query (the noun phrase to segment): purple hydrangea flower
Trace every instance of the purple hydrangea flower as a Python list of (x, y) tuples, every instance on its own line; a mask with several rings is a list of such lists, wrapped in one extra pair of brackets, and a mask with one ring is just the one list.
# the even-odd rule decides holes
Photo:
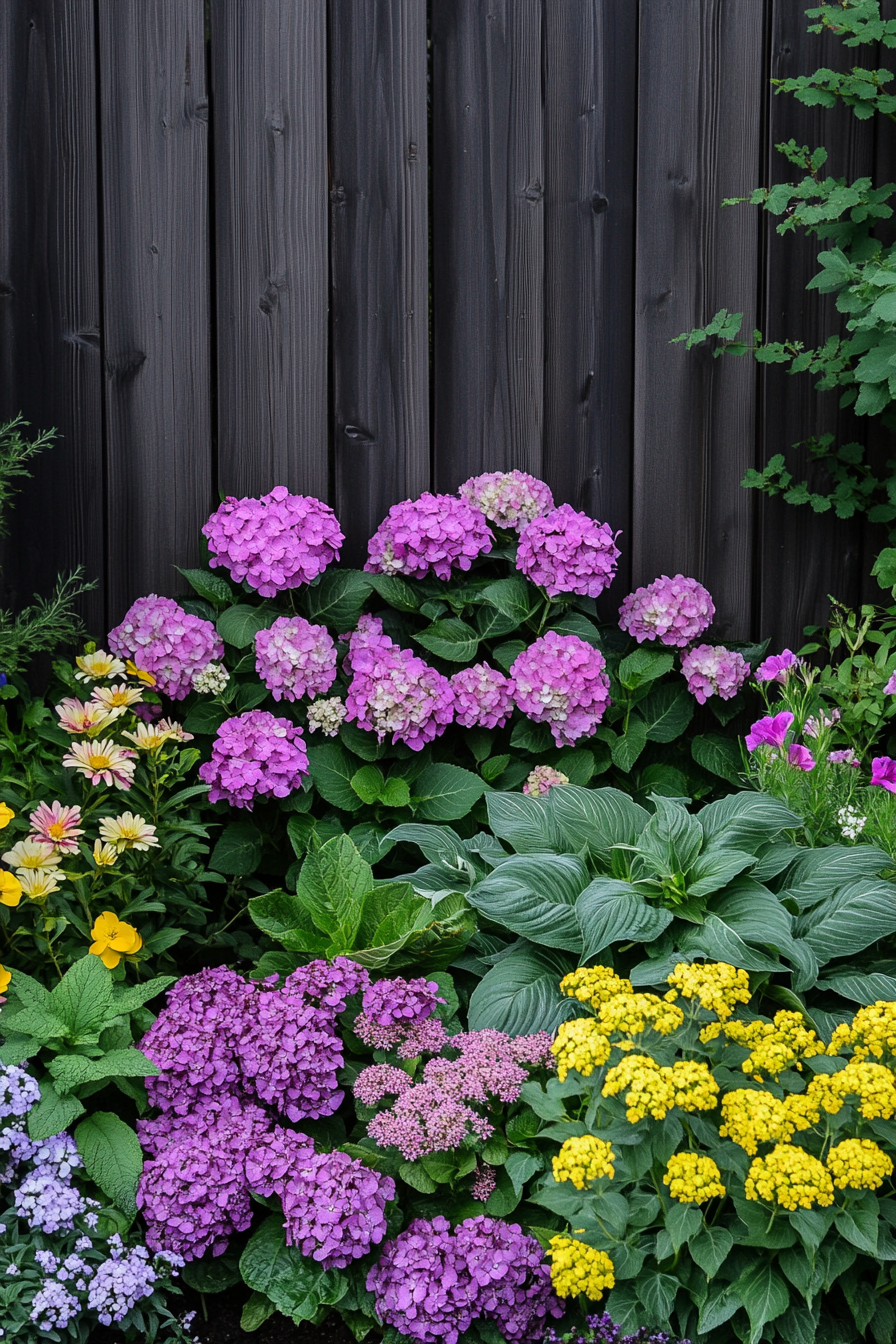
[(481, 727), (488, 728), (503, 727), (514, 708), (513, 695), (513, 685), (509, 678), (486, 664), (480, 663), (459, 671), (449, 679), (454, 693), (454, 712), (456, 721), (464, 728)]
[(255, 637), (256, 671), (275, 699), (293, 701), (322, 694), (328, 690), (335, 679), (337, 658), (335, 644), (324, 626), (312, 624), (300, 616), (285, 616), (277, 619), (269, 629), (259, 631)]
[(335, 514), (326, 504), (312, 497), (289, 494), (285, 486), (278, 486), (261, 498), (226, 498), (202, 529), (213, 557), (209, 565), (225, 567), (236, 582), (244, 581), (261, 595), (269, 597), (313, 580), (338, 558), (344, 538)]
[(815, 767), (816, 763), (811, 753), (805, 746), (797, 744), (791, 744), (788, 750), (788, 761), (791, 766), (806, 772), (812, 771)]
[(396, 1197), (393, 1179), (374, 1171), (345, 1153), (335, 1152), (309, 1155), (293, 1168), (280, 1194), (285, 1218), (286, 1240), (326, 1268), (343, 1268), (383, 1240), (386, 1234), (385, 1204)]
[(699, 645), (683, 655), (681, 670), (687, 681), (689, 691), (702, 704), (713, 695), (718, 695), (720, 699), (732, 699), (743, 684), (750, 671), (750, 666), (741, 655), (722, 646)]
[(401, 978), (379, 980), (368, 986), (363, 994), (362, 1009), (366, 1017), (381, 1026), (399, 1025), (402, 1029), (411, 1023), (431, 1017), (436, 1011), (438, 1004), (444, 1004), (445, 1000), (439, 996), (437, 982), (420, 977), (412, 980)]
[(883, 693), (889, 695), (896, 694), (896, 671), (894, 671), (884, 687)]
[(619, 626), (640, 642), (659, 639), (663, 645), (684, 648), (707, 629), (716, 613), (709, 591), (695, 579), (679, 574), (672, 577), (662, 575), (647, 586), (639, 588), (625, 598), (620, 609)]
[(781, 654), (770, 656), (763, 661), (757, 669), (753, 678), (758, 682), (777, 682), (785, 685), (791, 672), (800, 665), (800, 660), (790, 649), (784, 649)]
[(548, 723), (557, 746), (570, 745), (583, 736), (590, 736), (600, 723), (610, 702), (610, 683), (603, 654), (575, 635), (562, 635), (550, 630), (516, 658), (510, 670), (514, 683), (516, 704), (525, 715), (534, 721)]
[(348, 998), (364, 990), (369, 983), (369, 972), (363, 967), (348, 958), (339, 956), (331, 964), (324, 960), (313, 961), (291, 973), (284, 983), (284, 989), (293, 996), (299, 994), (314, 1006), (330, 1008), (334, 1013), (344, 1012)]
[(343, 1045), (334, 1028), (334, 1014), (330, 1010), (312, 1007), (300, 992), (293, 994), (285, 987), (280, 991), (258, 993), (252, 1003), (251, 1012), (246, 1014), (236, 1047), (245, 1087), (261, 1100), (273, 1106), (293, 1121), (334, 1114), (344, 1096), (337, 1083), (337, 1071), (343, 1067)]
[(183, 699), (191, 690), (193, 677), (215, 660), (223, 658), (224, 646), (212, 622), (188, 613), (174, 600), (152, 594), (135, 600), (120, 624), (109, 633), (108, 639), (110, 651), (120, 657), (132, 659), (138, 668), (154, 675), (156, 689), (173, 700)]
[(553, 496), (546, 483), (522, 471), (512, 470), (508, 472), (489, 472), (470, 478), (460, 486), (459, 494), (500, 528), (519, 531), (535, 518), (545, 514), (554, 508)]
[(40, 1099), (40, 1091), (36, 1080), (23, 1069), (17, 1066), (0, 1064), (0, 1120), (13, 1116), (18, 1119), (24, 1117)]
[(441, 579), (449, 579), (453, 569), (469, 570), (473, 559), (491, 549), (492, 537), (483, 514), (464, 499), (449, 495), (435, 495), (425, 492), (416, 500), (407, 500), (393, 506), (369, 542), (366, 572), (422, 578), (431, 572)]
[(302, 1133), (276, 1126), (271, 1132), (264, 1134), (256, 1146), (246, 1156), (246, 1178), (250, 1189), (263, 1197), (270, 1197), (285, 1188), (295, 1167), (305, 1161), (314, 1153), (313, 1142)]
[(301, 728), (290, 720), (261, 710), (250, 710), (238, 716), (227, 719), (218, 730), (213, 746), (211, 760), (199, 767), (200, 778), (210, 785), (209, 797), (212, 802), (223, 800), (235, 807), (252, 809), (256, 798), (269, 796), (283, 798), (299, 789), (308, 769), (308, 760)]
[(870, 781), (870, 785), (882, 787), (891, 793), (896, 793), (896, 760), (885, 756), (872, 759), (872, 773)]
[(462, 1222), (455, 1231), (455, 1239), (473, 1283), (473, 1303), (476, 1316), (494, 1320), (506, 1341), (535, 1341), (542, 1337), (546, 1316), (561, 1317), (565, 1310), (552, 1288), (550, 1270), (537, 1239), (523, 1233), (520, 1226), (481, 1215)]
[(407, 650), (403, 650), (381, 634), (381, 622), (371, 618), (350, 637), (346, 665), (353, 673), (346, 700), (347, 720), (375, 733), (380, 741), (390, 732), (393, 743), (402, 741), (416, 751), (441, 734), (452, 720), (454, 711), (454, 693), (448, 679)]
[(754, 723), (745, 739), (748, 751), (753, 751), (760, 746), (769, 746), (775, 748), (783, 746), (786, 737), (794, 721), (794, 715), (788, 711), (782, 711), (776, 715), (764, 717)]
[(595, 598), (612, 582), (620, 553), (615, 544), (614, 534), (608, 524), (601, 524), (565, 504), (528, 524), (521, 534), (516, 563), (518, 570), (544, 589), (551, 598), (561, 593), (574, 593)]

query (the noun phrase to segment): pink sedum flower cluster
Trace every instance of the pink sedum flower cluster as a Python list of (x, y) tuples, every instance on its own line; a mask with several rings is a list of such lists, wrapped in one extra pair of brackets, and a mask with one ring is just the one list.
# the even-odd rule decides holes
[(275, 700), (295, 701), (307, 697), (312, 698), (329, 690), (336, 676), (337, 655), (334, 642), (324, 626), (312, 624), (300, 616), (284, 616), (276, 620), (269, 629), (259, 631), (255, 636), (256, 670), (261, 680), (272, 693)]
[(417, 500), (407, 500), (393, 506), (369, 542), (366, 572), (422, 578), (431, 573), (442, 579), (450, 578), (453, 569), (469, 570), (473, 559), (491, 549), (492, 537), (483, 514), (466, 500), (450, 495), (435, 495), (425, 491)]
[(517, 556), (517, 568), (534, 583), (542, 587), (551, 598), (561, 593), (572, 593), (596, 598), (612, 582), (620, 553), (615, 544), (614, 534), (608, 524), (601, 524), (565, 503), (545, 515), (537, 518), (522, 531)]
[(403, 650), (382, 634), (382, 622), (373, 617), (362, 617), (357, 631), (351, 635), (345, 665), (353, 673), (346, 700), (346, 718), (368, 731), (375, 732), (380, 741), (391, 732), (393, 743), (402, 741), (416, 751), (444, 732), (454, 715), (454, 693), (448, 679), (407, 650)]
[(301, 728), (290, 720), (261, 710), (252, 710), (226, 720), (218, 730), (212, 749), (211, 760), (199, 767), (199, 777), (210, 786), (209, 797), (212, 802), (223, 800), (235, 807), (251, 809), (256, 798), (269, 796), (283, 798), (299, 789), (308, 770), (308, 759)]
[(210, 567), (225, 567), (236, 582), (245, 582), (261, 595), (269, 597), (313, 580), (338, 558), (344, 539), (336, 516), (330, 507), (316, 498), (290, 494), (285, 486), (278, 486), (261, 498), (226, 498), (202, 529), (212, 555)]
[(750, 666), (741, 655), (722, 646), (700, 645), (683, 655), (681, 671), (686, 678), (689, 690), (701, 705), (714, 694), (723, 699), (732, 699), (743, 684), (750, 672)]
[(489, 472), (470, 478), (460, 486), (459, 494), (497, 526), (503, 529), (519, 531), (535, 518), (545, 514), (554, 508), (553, 496), (547, 484), (523, 471), (513, 470), (509, 472)]
[(533, 721), (548, 723), (557, 746), (570, 745), (583, 736), (590, 736), (600, 723), (610, 702), (610, 684), (604, 657), (599, 651), (576, 636), (549, 631), (518, 655), (510, 670), (515, 688), (515, 702), (523, 713)]
[(223, 658), (224, 646), (212, 622), (188, 613), (175, 600), (151, 594), (135, 601), (120, 624), (109, 633), (109, 648), (121, 657), (132, 659), (140, 669), (153, 675), (157, 690), (175, 700), (184, 699), (192, 688), (193, 677), (215, 660)]
[(695, 579), (679, 574), (672, 577), (662, 575), (647, 586), (639, 588), (625, 598), (620, 609), (620, 627), (641, 643), (645, 640), (659, 640), (663, 645), (684, 648), (707, 629), (716, 613), (709, 591)]
[(483, 662), (456, 672), (450, 679), (454, 695), (455, 707), (454, 712), (456, 721), (464, 728), (481, 727), (491, 729), (505, 725), (514, 708), (512, 680)]

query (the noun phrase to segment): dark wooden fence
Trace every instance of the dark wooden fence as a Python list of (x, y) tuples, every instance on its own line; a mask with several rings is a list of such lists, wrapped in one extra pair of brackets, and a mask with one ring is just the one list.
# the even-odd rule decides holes
[(753, 207), (719, 210), (720, 199), (789, 175), (773, 144), (789, 139), (828, 146), (834, 175), (896, 177), (894, 140), (846, 113), (811, 110), (771, 93), (770, 80), (828, 65), (887, 63), (885, 53), (844, 51), (835, 38), (807, 35), (806, 0), (221, 0), (2, 0), (0, 10), (0, 417), (21, 410), (35, 426), (58, 426), (62, 438), (22, 495), (4, 565), (7, 590), (24, 598), (77, 561), (102, 581), (87, 613), (98, 634), (141, 592), (179, 590), (174, 566), (196, 562), (198, 529), (220, 494), (262, 493), (278, 483), (331, 500), (349, 535), (352, 561), (390, 504), (429, 487), (446, 492), (477, 471), (518, 467), (546, 477), (557, 495), (622, 530), (623, 561), (612, 597), (661, 573), (690, 572), (712, 587), (722, 635), (789, 638), (825, 612), (827, 593), (858, 601), (875, 541), (865, 528), (794, 510), (739, 488), (745, 469), (815, 433), (865, 436), (808, 379), (668, 343), (725, 304), (773, 338), (797, 334), (810, 341), (832, 323), (826, 300), (804, 292), (817, 247), (778, 236)]

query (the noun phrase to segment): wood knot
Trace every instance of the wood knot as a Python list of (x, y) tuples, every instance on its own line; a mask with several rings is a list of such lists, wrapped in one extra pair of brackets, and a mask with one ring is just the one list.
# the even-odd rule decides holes
[(330, 188), (329, 197), (331, 204), (338, 207), (344, 206), (346, 199), (346, 195), (345, 188), (340, 184), (335, 184)]
[(596, 190), (591, 197), (591, 207), (594, 214), (601, 214), (607, 211), (609, 206), (608, 198)]
[(127, 350), (114, 355), (108, 356), (105, 362), (106, 375), (109, 379), (124, 382), (131, 380), (146, 361), (147, 357), (145, 352), (138, 350)]
[(541, 183), (536, 179), (532, 179), (523, 192), (524, 198), (531, 202), (536, 203), (542, 201), (544, 194), (544, 189)]
[(62, 338), (65, 342), (73, 345), (81, 349), (98, 350), (100, 342), (100, 333), (98, 329), (92, 327), (74, 331), (64, 332)]
[(409, 162), (414, 162), (417, 160), (418, 152), (418, 147), (416, 142), (410, 142), (408, 148), (407, 157)]
[(376, 441), (374, 435), (362, 427), (352, 424), (345, 424), (342, 428), (342, 435), (351, 442), (360, 444), (363, 443), (372, 444)]

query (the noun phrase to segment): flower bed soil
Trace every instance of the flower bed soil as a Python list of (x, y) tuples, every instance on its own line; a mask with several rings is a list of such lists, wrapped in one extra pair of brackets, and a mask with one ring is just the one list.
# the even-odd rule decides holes
[[(248, 1333), (241, 1329), (240, 1320), (244, 1303), (250, 1292), (241, 1284), (226, 1291), (206, 1297), (205, 1304), (208, 1319), (203, 1319), (202, 1302), (200, 1295), (184, 1288), (184, 1311), (195, 1310), (197, 1314), (192, 1325), (192, 1334), (202, 1344), (278, 1344), (354, 1344), (354, 1336), (334, 1310), (323, 1323), (316, 1325), (306, 1322), (299, 1326), (277, 1312), (256, 1331)], [(124, 1336), (113, 1328), (100, 1328), (91, 1335), (89, 1344), (123, 1344)]]

